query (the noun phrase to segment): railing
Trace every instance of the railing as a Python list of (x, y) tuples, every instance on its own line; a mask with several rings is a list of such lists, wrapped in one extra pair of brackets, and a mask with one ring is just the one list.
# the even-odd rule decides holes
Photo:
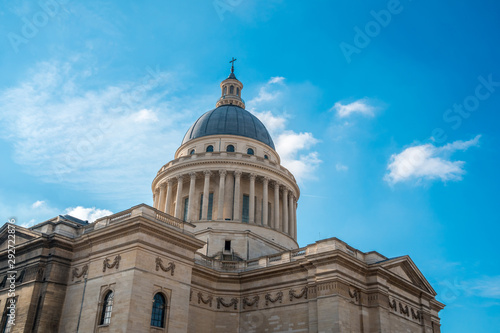
[(305, 256), (306, 252), (306, 248), (300, 248), (291, 251), (287, 251), (244, 261), (223, 261), (211, 258), (202, 254), (198, 253), (195, 254), (195, 262), (200, 265), (222, 271), (227, 271), (238, 272), (251, 270), (266, 267), (277, 265), (288, 262), (292, 262)]
[(125, 211), (121, 212), (101, 218), (95, 221), (95, 223), (91, 224), (85, 229), (84, 233), (90, 232), (104, 227), (110, 224), (120, 222), (133, 216), (141, 216), (145, 217), (149, 219), (156, 219), (156, 220), (181, 230), (185, 233), (190, 233), (185, 230), (185, 224), (192, 225), (188, 222), (185, 222), (179, 219), (148, 206), (143, 204), (136, 206), (131, 208)]
[(173, 217), (169, 215), (163, 213), (159, 211), (157, 211), (156, 214), (156, 219), (157, 219), (170, 225), (180, 229), (184, 229), (184, 222)]

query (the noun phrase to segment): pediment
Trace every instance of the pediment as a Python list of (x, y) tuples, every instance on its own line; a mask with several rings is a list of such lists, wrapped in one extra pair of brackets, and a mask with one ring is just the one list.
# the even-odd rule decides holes
[[(15, 228), (15, 246), (18, 247), (19, 245), (32, 240), (41, 236), (41, 235), (30, 230), (16, 225)], [(8, 232), (8, 225), (4, 224), (0, 230), (0, 251), (7, 250), (9, 242), (8, 241), (8, 237), (9, 233)]]
[(436, 295), (436, 293), (430, 284), (414, 263), (409, 256), (404, 256), (385, 261), (379, 264), (384, 268), (398, 277), (414, 285), (419, 288), (424, 290), (433, 295)]

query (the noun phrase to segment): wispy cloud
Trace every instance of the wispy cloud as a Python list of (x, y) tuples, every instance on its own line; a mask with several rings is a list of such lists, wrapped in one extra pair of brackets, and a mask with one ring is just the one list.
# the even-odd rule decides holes
[(291, 171), (298, 181), (310, 178), (314, 178), (314, 172), (318, 166), (322, 162), (317, 151), (311, 151), (312, 148), (318, 141), (311, 132), (296, 132), (287, 128), (287, 119), (289, 116), (285, 113), (279, 114), (279, 108), (291, 102), (295, 96), (290, 91), (290, 87), (285, 84), (285, 78), (281, 77), (273, 77), (260, 87), (258, 95), (247, 103), (248, 109), (263, 122), (273, 138), (277, 151), (280, 155), (281, 159), (281, 164)]
[(349, 167), (348, 169), (348, 166), (344, 165), (341, 163), (337, 163), (335, 167), (336, 167), (336, 170), (340, 172), (343, 171), (348, 171)]
[(331, 110), (335, 110), (339, 118), (345, 118), (350, 116), (353, 114), (360, 114), (372, 117), (376, 114), (374, 113), (377, 108), (371, 101), (365, 98), (366, 99), (360, 99), (352, 103), (344, 104), (341, 102), (336, 102)]
[(280, 90), (280, 86), (284, 85), (285, 77), (272, 77), (269, 81), (260, 88), (258, 95), (248, 102), (250, 104), (254, 104), (264, 102), (268, 102), (280, 98), (283, 92)]
[(126, 198), (135, 201), (146, 201), (150, 196), (148, 187), (158, 168), (165, 163), (178, 146), (184, 132), (184, 126), (178, 126), (189, 117), (192, 111), (186, 112), (185, 107), (168, 93), (174, 85), (172, 74), (146, 68), (143, 76), (136, 82), (119, 82), (113, 85), (104, 85), (99, 89), (89, 89), (83, 85), (92, 74), (91, 70), (74, 68), (74, 63), (43, 62), (33, 68), (30, 77), (12, 87), (0, 91), (0, 103), (2, 110), (0, 120), (3, 130), (0, 135), (13, 143), (15, 161), (24, 167), (26, 171), (48, 182), (66, 183), (91, 192), (120, 199)]
[(460, 181), (465, 173), (464, 167), (465, 161), (452, 161), (450, 157), (452, 153), (459, 150), (464, 151), (470, 147), (479, 145), (479, 140), (481, 136), (477, 135), (474, 139), (467, 141), (458, 140), (441, 147), (437, 147), (431, 144), (418, 145), (406, 148), (400, 153), (392, 155), (387, 168), (388, 172), (383, 179), (391, 184), (407, 181), (416, 180), (418, 181), (426, 179), (431, 180), (438, 179), (442, 181)]

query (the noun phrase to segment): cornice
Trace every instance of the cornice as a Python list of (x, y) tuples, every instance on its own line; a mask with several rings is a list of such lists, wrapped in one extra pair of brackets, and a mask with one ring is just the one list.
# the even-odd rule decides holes
[[(180, 169), (183, 169), (187, 167), (191, 167), (202, 166), (208, 164), (222, 164), (226, 169), (228, 164), (233, 165), (252, 167), (270, 172), (274, 174), (283, 178), (292, 185), (291, 187), (293, 188), (296, 195), (296, 201), (300, 196), (300, 190), (295, 180), (289, 176), (284, 172), (278, 169), (257, 163), (253, 163), (248, 161), (243, 161), (235, 159), (228, 159), (220, 158), (218, 159), (205, 159), (201, 161), (183, 161), (160, 172), (156, 176), (153, 181), (152, 185), (152, 189), (155, 189), (159, 181), (171, 177), (175, 177), (174, 173)], [(201, 167), (199, 172), (203, 172), (206, 168)], [(232, 169), (227, 171), (233, 171)], [(264, 175), (258, 175), (261, 176), (266, 176)]]

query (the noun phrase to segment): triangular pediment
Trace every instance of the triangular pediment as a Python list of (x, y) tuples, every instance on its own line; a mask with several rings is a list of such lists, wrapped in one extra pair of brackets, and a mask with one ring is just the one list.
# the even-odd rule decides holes
[[(15, 225), (15, 243), (10, 243), (11, 244), (17, 246), (41, 236), (40, 234), (32, 231), (26, 228)], [(7, 250), (9, 243), (9, 231), (8, 224), (4, 224), (0, 230), (0, 251)]]
[(378, 264), (390, 272), (398, 277), (403, 279), (419, 288), (424, 290), (433, 295), (436, 295), (436, 293), (430, 284), (414, 263), (409, 256), (405, 256), (387, 260)]

